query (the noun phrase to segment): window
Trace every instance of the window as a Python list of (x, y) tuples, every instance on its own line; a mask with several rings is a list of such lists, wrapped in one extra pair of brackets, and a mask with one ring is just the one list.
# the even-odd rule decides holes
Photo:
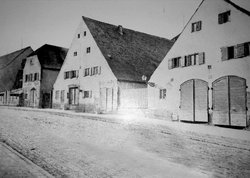
[(83, 94), (83, 98), (91, 98), (92, 96), (92, 91), (84, 91)]
[(170, 69), (180, 67), (180, 61), (181, 57), (176, 57), (178, 58), (173, 58), (169, 60), (168, 68)]
[(226, 23), (230, 21), (230, 11), (228, 11), (218, 14), (218, 23), (221, 24)]
[(184, 66), (188, 66), (192, 65), (192, 60), (191, 55), (186, 56), (184, 57), (185, 63), (184, 61)]
[(30, 59), (30, 65), (33, 65), (33, 61), (34, 60)]
[(221, 50), (221, 57), (222, 61), (233, 59), (240, 58), (247, 56), (249, 56), (250, 55), (249, 51), (250, 47), (250, 43), (248, 42), (244, 43), (238, 44), (234, 46), (222, 47)]
[(64, 79), (68, 79), (69, 77), (69, 71), (65, 72), (64, 73)]
[(74, 56), (77, 56), (77, 52), (74, 52)]
[(61, 97), (60, 98), (62, 104), (64, 101), (64, 95), (65, 91), (63, 90), (61, 90)]
[(160, 93), (159, 98), (162, 99), (166, 99), (166, 89), (160, 89)]
[(40, 80), (39, 79), (39, 73), (35, 73), (34, 76), (34, 81)]
[(80, 34), (79, 35), (78, 33), (77, 38), (80, 38)]
[(89, 53), (90, 53), (91, 49), (90, 47), (87, 47), (86, 52)]
[(23, 98), (27, 99), (28, 98), (28, 94), (26, 93), (25, 92), (25, 97)]
[(75, 70), (70, 72), (71, 73), (71, 77), (69, 78), (76, 78), (76, 71)]
[(28, 75), (26, 73), (25, 78), (25, 82), (29, 81), (28, 80)]
[(200, 31), (201, 29), (202, 23), (203, 22), (200, 21), (192, 23), (192, 27), (191, 32)]
[(55, 99), (58, 100), (59, 98), (59, 90), (56, 90), (55, 95)]
[(86, 36), (86, 31), (84, 31), (84, 36)]
[(84, 71), (84, 76), (89, 76), (89, 69), (91, 68), (86, 68)]

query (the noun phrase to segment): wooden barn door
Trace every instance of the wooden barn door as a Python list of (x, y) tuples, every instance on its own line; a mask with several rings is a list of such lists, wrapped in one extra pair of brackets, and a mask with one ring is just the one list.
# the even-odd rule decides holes
[(107, 112), (112, 111), (113, 109), (113, 97), (114, 93), (113, 88), (101, 88), (100, 91), (100, 96), (101, 110)]
[(198, 79), (193, 79), (187, 81), (182, 84), (181, 85), (180, 91), (181, 101), (180, 109), (181, 113), (180, 116), (180, 120), (186, 121), (201, 122), (208, 122), (208, 83), (205, 81)]
[(246, 80), (242, 78), (235, 76), (226, 76), (220, 78), (213, 82), (213, 98), (212, 96), (213, 104), (213, 124), (217, 125), (236, 126), (246, 126), (246, 111), (247, 113), (246, 106)]

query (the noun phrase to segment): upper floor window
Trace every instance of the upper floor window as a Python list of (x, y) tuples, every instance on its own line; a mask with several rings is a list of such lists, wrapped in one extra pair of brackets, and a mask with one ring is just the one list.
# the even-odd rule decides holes
[(250, 55), (250, 42), (248, 42), (244, 43), (238, 44), (234, 46), (222, 47), (221, 50), (221, 57), (222, 61), (233, 59), (239, 58), (243, 57), (248, 56)]
[(69, 77), (69, 71), (65, 72), (64, 73), (64, 79), (68, 79)]
[(76, 72), (75, 70), (71, 71), (70, 72), (70, 78), (76, 78), (77, 77)]
[(159, 98), (161, 99), (165, 99), (166, 97), (166, 89), (160, 89)]
[(192, 23), (192, 27), (191, 32), (200, 31), (202, 27), (202, 22), (201, 21), (197, 21), (197, 22)]
[(228, 11), (218, 14), (218, 23), (221, 24), (226, 23), (230, 21), (230, 13), (231, 15), (230, 11)]
[(84, 31), (84, 36), (86, 36), (86, 31)]
[(77, 52), (75, 50), (74, 55), (75, 56), (77, 56)]
[(39, 79), (39, 73), (35, 73), (34, 76), (34, 81), (40, 80)]
[(86, 52), (89, 53), (90, 53), (91, 49), (90, 47), (87, 47)]
[(180, 67), (180, 61), (181, 57), (175, 57), (177, 58), (173, 58), (169, 60), (169, 64), (168, 65), (169, 69)]
[(84, 76), (88, 76), (89, 74), (89, 69), (91, 68), (85, 68), (84, 72)]

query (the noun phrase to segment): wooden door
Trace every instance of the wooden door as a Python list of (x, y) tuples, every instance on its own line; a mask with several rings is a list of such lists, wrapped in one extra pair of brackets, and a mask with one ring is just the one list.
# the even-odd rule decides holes
[(236, 126), (246, 126), (246, 117), (247, 119), (246, 112), (247, 112), (246, 107), (246, 80), (242, 78), (235, 76), (226, 76), (220, 78), (213, 82), (213, 94), (212, 98), (213, 102), (213, 124), (217, 125)]
[(180, 89), (180, 112), (180, 120), (187, 121), (194, 121), (194, 97), (193, 92), (194, 84), (194, 80), (189, 80), (181, 84)]
[(77, 87), (72, 87), (74, 88), (69, 88), (69, 104), (72, 105), (78, 105), (79, 101), (79, 91)]
[(36, 96), (36, 89), (34, 88), (32, 88), (30, 92), (30, 106), (34, 107), (35, 106)]
[(108, 112), (113, 110), (113, 88), (100, 88), (100, 100), (101, 110), (105, 112)]
[(180, 91), (180, 98), (181, 96), (180, 102), (181, 100), (180, 107), (180, 120), (186, 121), (199, 122), (208, 122), (208, 83), (205, 81), (198, 79), (191, 79), (181, 84)]

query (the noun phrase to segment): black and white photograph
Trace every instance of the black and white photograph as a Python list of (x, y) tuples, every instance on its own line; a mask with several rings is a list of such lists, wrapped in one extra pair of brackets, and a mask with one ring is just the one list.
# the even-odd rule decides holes
[(250, 178), (250, 0), (0, 0), (0, 178), (148, 178)]

